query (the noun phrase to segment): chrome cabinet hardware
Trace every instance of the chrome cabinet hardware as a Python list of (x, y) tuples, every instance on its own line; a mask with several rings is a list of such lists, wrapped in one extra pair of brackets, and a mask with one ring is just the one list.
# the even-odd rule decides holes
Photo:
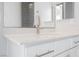
[(50, 50), (52, 51), (49, 51), (40, 55), (36, 55), (36, 57), (40, 57), (48, 54), (54, 52), (54, 50)]
[(79, 42), (79, 41), (74, 41), (75, 44), (78, 44)]

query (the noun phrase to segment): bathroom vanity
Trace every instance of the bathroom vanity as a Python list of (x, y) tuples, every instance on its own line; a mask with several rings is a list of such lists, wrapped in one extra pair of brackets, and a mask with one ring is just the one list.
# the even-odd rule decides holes
[[(30, 43), (31, 40), (28, 38), (24, 38), (24, 35), (22, 38), (20, 35), (20, 39), (19, 37), (14, 38), (12, 38), (16, 36), (15, 35), (10, 37), (13, 37), (11, 38), (7, 36), (8, 37), (7, 40), (8, 38), (7, 43), (7, 56), (12, 57), (60, 57), (58, 56), (63, 57), (78, 57), (79, 55), (79, 36), (77, 35), (64, 38), (56, 38), (58, 39), (52, 38), (45, 39), (43, 38), (42, 40), (42, 37), (39, 41), (39, 39), (35, 39), (36, 41), (37, 42), (33, 42), (34, 41), (32, 40), (33, 41), (31, 42)], [(18, 38), (20, 40), (21, 39), (26, 41), (27, 40), (26, 44), (25, 41), (24, 43), (20, 43), (19, 40), (18, 42), (14, 42), (14, 40), (18, 40)], [(30, 39), (34, 39), (33, 38), (32, 38)], [(12, 39), (10, 40), (8, 39)], [(28, 41), (29, 39), (30, 41)], [(12, 40), (13, 39), (13, 42)]]
[[(7, 42), (7, 52), (6, 52), (8, 57), (79, 57), (79, 27), (78, 29), (79, 25), (78, 23), (79, 23), (78, 19), (74, 18), (74, 15), (76, 15), (76, 8), (74, 13), (74, 8), (78, 6), (77, 5), (71, 2), (61, 3), (63, 2), (59, 3), (52, 3), (44, 2), (40, 3), (42, 2), (36, 3), (10, 3), (5, 2), (4, 5), (5, 9), (4, 7), (4, 37), (6, 38)], [(62, 14), (65, 15), (61, 17), (63, 19), (58, 19), (57, 21), (56, 16), (57, 16), (56, 13), (56, 5), (58, 6), (57, 8), (60, 8), (60, 11), (62, 7), (64, 9), (62, 9), (63, 11), (59, 14), (61, 14), (60, 17)], [(40, 32), (38, 33), (35, 31), (37, 30), (39, 29)], [(27, 11), (29, 11), (28, 15), (27, 12)], [(61, 4), (63, 5), (61, 8)], [(34, 12), (31, 14), (29, 13)], [(71, 6), (71, 8), (68, 7)], [(31, 17), (33, 18), (28, 18)], [(13, 9), (13, 13), (12, 11)], [(21, 13), (22, 11), (22, 15)], [(10, 12), (7, 12), (8, 11)], [(25, 13), (27, 14), (24, 14)], [(28, 16), (30, 17), (27, 17)]]
[(43, 33), (38, 35), (34, 33), (33, 34), (29, 34), (28, 32), (28, 35), (24, 33), (9, 34), (5, 35), (5, 36), (7, 40), (7, 56), (12, 57), (78, 57), (79, 55), (79, 36), (78, 32), (75, 31), (71, 32), (73, 31), (69, 32), (71, 31), (62, 33), (60, 32), (61, 33), (57, 32), (53, 32), (53, 35), (52, 33), (50, 34), (45, 34), (47, 35), (43, 34)]

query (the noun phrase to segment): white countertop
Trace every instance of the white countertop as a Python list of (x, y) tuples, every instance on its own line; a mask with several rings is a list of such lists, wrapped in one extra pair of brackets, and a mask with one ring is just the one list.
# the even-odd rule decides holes
[(74, 36), (78, 36), (79, 34), (79, 33), (76, 29), (75, 31), (69, 31), (65, 32), (67, 31), (61, 32), (56, 32), (58, 31), (46, 34), (38, 34), (38, 35), (34, 33), (35, 34), (22, 34), (24, 33), (20, 34), (21, 33), (17, 34), (19, 33), (13, 34), (5, 34), (5, 37), (15, 43), (16, 43), (20, 45), (21, 44), (25, 44), (29, 46), (30, 45), (41, 43), (48, 42), (49, 42), (53, 41), (51, 42), (61, 40), (58, 38), (70, 37)]
[(42, 34), (36, 34), (36, 29), (22, 28), (6, 28), (4, 32), (5, 37), (9, 40), (10, 40), (15, 43), (20, 45), (21, 44), (26, 44), (27, 46), (35, 44), (33, 45), (35, 45), (48, 42), (52, 42), (56, 41), (61, 40), (61, 38), (71, 37), (74, 36), (78, 36), (79, 34), (79, 22), (74, 20), (69, 20), (67, 21), (63, 23), (64, 22), (57, 24), (56, 23), (56, 28), (54, 29), (40, 29), (41, 33)]

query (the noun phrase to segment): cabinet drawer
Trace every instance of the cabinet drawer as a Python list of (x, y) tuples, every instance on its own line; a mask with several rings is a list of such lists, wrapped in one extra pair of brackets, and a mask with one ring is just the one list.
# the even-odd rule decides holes
[(75, 37), (73, 37), (72, 40), (72, 45), (74, 46), (79, 45), (79, 36)]
[(63, 53), (56, 56), (54, 57), (71, 57), (70, 51), (67, 51)]
[(70, 48), (71, 48), (71, 42), (72, 44), (71, 39), (62, 39), (64, 40), (56, 41), (54, 45), (55, 45), (54, 48), (55, 52), (54, 50), (54, 55), (58, 54)]
[(38, 55), (35, 56), (39, 57), (52, 57), (54, 53), (54, 50), (49, 50), (51, 51), (48, 51), (42, 54)]
[[(47, 44), (42, 44), (34, 46), (27, 48), (26, 47), (25, 54), (26, 55), (29, 57), (38, 57), (49, 56), (47, 55), (52, 56), (53, 56), (53, 52), (54, 52), (53, 48), (54, 44), (52, 43), (45, 43)], [(50, 54), (51, 55), (49, 55), (49, 54)]]

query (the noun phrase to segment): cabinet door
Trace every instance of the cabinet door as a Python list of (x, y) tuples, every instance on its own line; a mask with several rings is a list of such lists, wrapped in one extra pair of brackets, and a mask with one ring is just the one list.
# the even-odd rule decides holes
[(75, 50), (75, 54), (77, 55), (74, 56), (79, 57), (79, 46), (77, 46)]
[(54, 48), (55, 52), (54, 50), (54, 55), (57, 55), (66, 50), (70, 48), (71, 48), (71, 39), (63, 39), (63, 40), (55, 42), (54, 46), (55, 44)]
[(9, 40), (7, 40), (7, 56), (10, 57), (24, 57), (24, 46), (23, 45), (19, 45)]
[(77, 47), (74, 48), (70, 50), (71, 57), (76, 57), (77, 56), (76, 53)]
[(70, 51), (66, 51), (66, 52), (60, 54), (54, 57), (70, 57), (71, 56)]
[(79, 57), (79, 46), (78, 46), (74, 47), (74, 48), (70, 50), (71, 56), (72, 57)]
[(54, 47), (53, 43), (45, 43), (47, 44), (42, 44), (29, 47), (25, 49), (25, 56), (32, 57), (52, 57), (54, 52), (53, 45)]

